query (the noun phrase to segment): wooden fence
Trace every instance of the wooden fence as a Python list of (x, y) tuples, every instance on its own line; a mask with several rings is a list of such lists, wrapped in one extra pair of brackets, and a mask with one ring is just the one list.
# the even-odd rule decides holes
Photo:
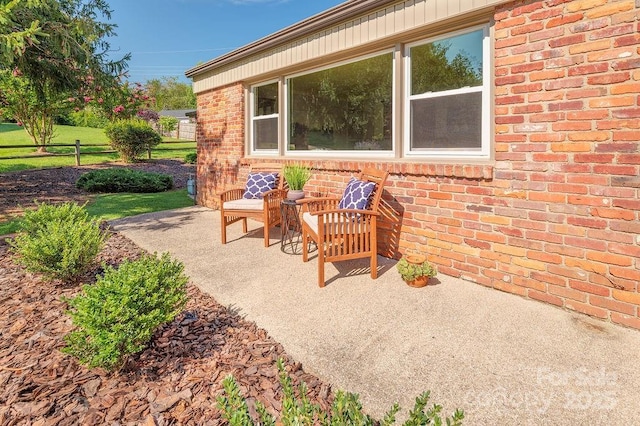
[[(44, 157), (67, 156), (75, 156), (76, 164), (79, 167), (81, 163), (81, 147), (110, 147), (110, 144), (91, 144), (81, 145), (80, 140), (76, 140), (74, 144), (52, 144), (46, 145), (47, 148), (52, 147), (74, 147), (74, 152), (70, 153), (34, 153), (26, 155), (6, 156), (7, 157), (0, 156), (0, 160), (24, 159)], [(186, 148), (180, 147), (176, 148), (168, 147), (159, 148), (155, 147), (149, 147), (147, 151), (150, 160), (152, 151), (160, 151), (181, 150)], [(34, 148), (34, 144), (24, 144), (22, 145), (0, 145), (0, 153), (2, 149), (17, 148)], [(99, 151), (85, 152), (84, 155), (94, 155), (115, 153), (116, 151), (112, 149)], [(188, 143), (187, 141), (164, 141), (160, 144), (183, 144)]]

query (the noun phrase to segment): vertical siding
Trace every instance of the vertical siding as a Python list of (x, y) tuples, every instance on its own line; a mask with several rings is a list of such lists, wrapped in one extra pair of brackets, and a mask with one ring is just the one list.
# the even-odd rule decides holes
[(383, 39), (401, 35), (402, 33), (458, 15), (471, 12), (492, 5), (502, 3), (504, 0), (407, 0), (392, 4), (384, 8), (353, 19), (259, 54), (242, 59), (237, 62), (194, 77), (194, 91), (198, 93), (237, 82), (255, 78), (260, 75), (272, 73), (278, 70), (296, 65), (347, 49), (357, 48)]

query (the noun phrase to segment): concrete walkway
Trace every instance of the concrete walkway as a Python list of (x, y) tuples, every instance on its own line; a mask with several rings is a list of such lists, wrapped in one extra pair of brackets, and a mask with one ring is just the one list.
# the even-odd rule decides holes
[(396, 400), (405, 409), (412, 408), (415, 397), (423, 391), (432, 390), (432, 401), (443, 405), (446, 414), (458, 407), (466, 411), (466, 425), (581, 425), (640, 424), (640, 332), (624, 328), (446, 276), (440, 275), (434, 284), (418, 290), (405, 285), (394, 268), (394, 262), (381, 258), (382, 272), (377, 280), (370, 280), (365, 261), (326, 266), (327, 287), (317, 287), (317, 263), (314, 256), (306, 265), (299, 256), (283, 254), (276, 239), (268, 249), (263, 247), (261, 224), (254, 223), (248, 236), (240, 236), (241, 224), (231, 225), (228, 245), (220, 245), (220, 213), (196, 206), (189, 208), (132, 217), (112, 222), (116, 229), (150, 252), (169, 252), (184, 263), (193, 282), (223, 305), (231, 307), (269, 332), (306, 370), (339, 388), (358, 393), (366, 411), (379, 418)]

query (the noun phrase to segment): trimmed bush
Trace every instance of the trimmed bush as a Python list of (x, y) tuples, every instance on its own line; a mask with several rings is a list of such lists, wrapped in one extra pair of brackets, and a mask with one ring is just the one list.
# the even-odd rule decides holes
[(76, 357), (80, 362), (90, 367), (100, 367), (110, 371), (118, 370), (125, 362), (128, 356), (141, 351), (151, 339), (155, 331), (162, 325), (171, 321), (183, 310), (187, 300), (186, 287), (188, 279), (183, 273), (184, 267), (180, 262), (172, 260), (167, 252), (160, 257), (147, 255), (136, 261), (125, 261), (117, 269), (105, 265), (104, 275), (99, 277), (95, 285), (85, 285), (79, 295), (71, 299), (64, 299), (71, 308), (67, 313), (71, 318), (76, 329), (64, 337), (67, 346), (61, 350)]
[(197, 154), (196, 152), (192, 152), (185, 155), (184, 162), (190, 164), (196, 164), (197, 162)]
[(100, 230), (98, 221), (90, 218), (84, 208), (74, 203), (67, 203), (55, 206), (41, 203), (35, 211), (26, 211), (20, 224), (21, 232), (11, 243), (11, 249), (17, 256), (17, 262), (23, 265), (28, 271), (41, 274), (48, 280), (75, 281), (92, 266), (108, 235)]
[(124, 162), (133, 162), (151, 148), (157, 146), (162, 140), (161, 136), (143, 119), (135, 119), (119, 120), (106, 126), (105, 132), (110, 141), (111, 146), (118, 152)]
[(110, 168), (91, 171), (81, 175), (76, 182), (77, 187), (90, 192), (107, 192), (111, 193), (118, 192), (145, 193), (161, 192), (173, 188), (173, 178), (169, 175), (158, 173), (140, 171), (123, 168)]
[[(307, 397), (307, 386), (303, 383), (299, 386), (297, 398), (291, 379), (286, 373), (282, 359), (278, 359), (279, 376), (283, 391), (282, 412), (278, 424), (259, 401), (255, 401), (255, 407), (259, 418), (255, 423), (250, 414), (246, 399), (242, 394), (236, 381), (232, 376), (228, 376), (223, 380), (224, 394), (217, 399), (217, 404), (223, 416), (231, 426), (270, 425), (282, 424), (287, 425), (306, 425), (310, 426), (351, 425), (357, 426), (380, 425), (391, 425), (396, 424), (396, 415), (401, 408), (395, 403), (380, 422), (363, 413), (358, 395), (349, 392), (337, 391), (333, 403), (329, 412), (323, 411), (319, 405), (312, 404)], [(457, 409), (451, 417), (445, 417), (444, 422), (441, 416), (442, 406), (435, 404), (430, 408), (426, 409), (431, 393), (427, 391), (416, 398), (414, 407), (409, 414), (409, 418), (402, 424), (406, 426), (429, 425), (437, 425), (460, 426), (464, 417), (464, 411)]]

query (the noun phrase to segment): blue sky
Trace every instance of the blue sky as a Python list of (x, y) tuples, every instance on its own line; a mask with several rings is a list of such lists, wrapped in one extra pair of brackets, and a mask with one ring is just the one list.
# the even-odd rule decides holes
[(149, 79), (176, 76), (183, 82), (191, 81), (184, 77), (184, 71), (200, 63), (214, 58), (339, 4), (345, 0), (109, 0), (110, 7), (113, 11), (111, 23), (117, 24), (117, 37), (110, 39), (115, 59), (130, 51), (133, 56), (129, 64), (129, 80), (143, 83)]

